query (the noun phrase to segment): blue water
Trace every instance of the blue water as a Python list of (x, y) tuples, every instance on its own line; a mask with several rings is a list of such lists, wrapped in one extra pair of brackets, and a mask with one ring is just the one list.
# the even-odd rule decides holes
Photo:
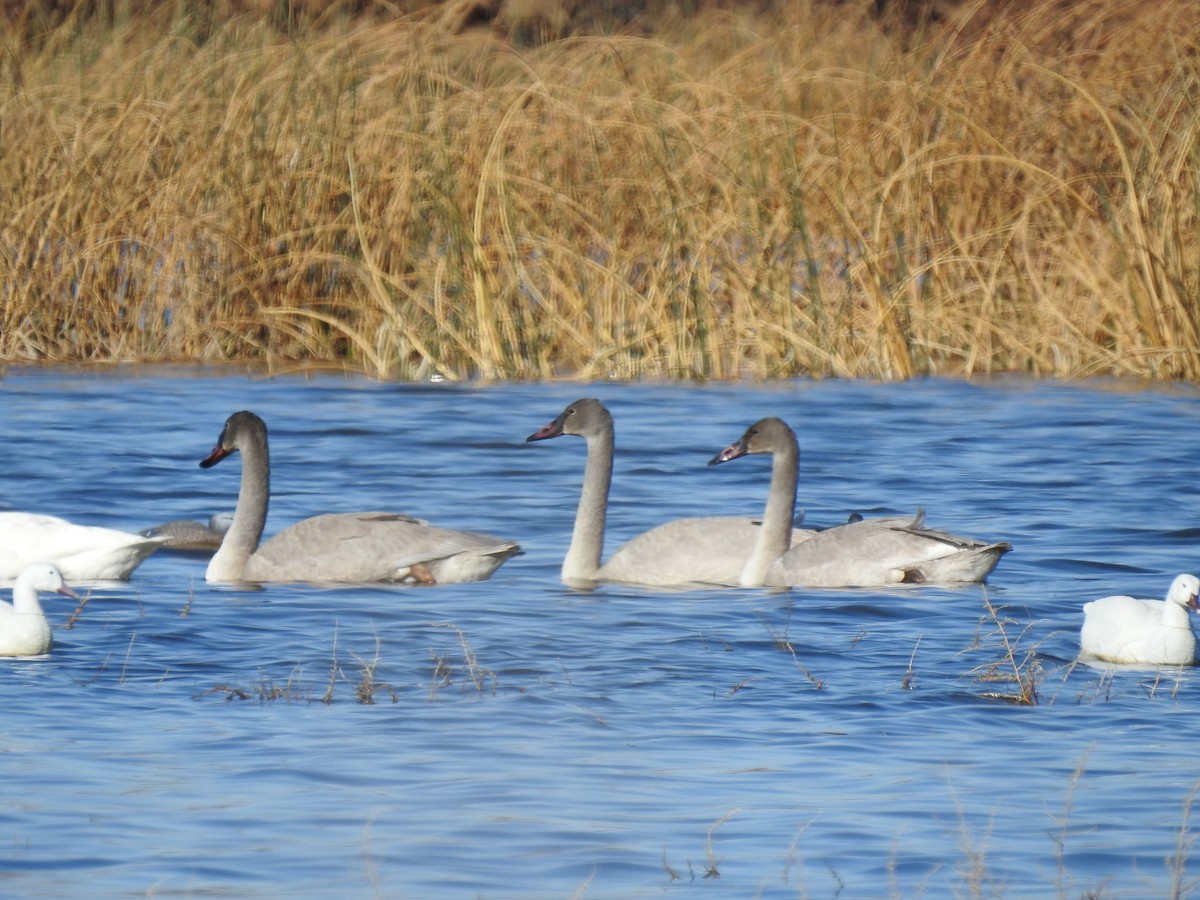
[[(57, 644), (44, 659), (0, 661), (0, 896), (617, 897), (677, 896), (710, 889), (741, 897), (1164, 896), (1195, 890), (1190, 802), (1200, 780), (1200, 683), (1195, 672), (1102, 672), (1074, 663), (1083, 601), (1114, 592), (1161, 598), (1175, 573), (1200, 570), (1196, 511), (1200, 488), (1200, 401), (1194, 388), (1022, 382), (804, 383), (768, 385), (399, 385), (330, 377), (263, 379), (207, 370), (131, 369), (102, 374), (11, 368), (0, 382), (5, 447), (0, 505), (129, 530), (233, 508), (241, 462), (199, 470), (229, 412), (253, 408), (270, 424), (274, 490), (268, 532), (316, 512), (388, 508), (519, 540), (526, 550), (485, 583), (424, 588), (269, 586), (259, 591), (207, 587), (200, 557), (157, 553), (126, 584), (97, 588), (69, 631), (72, 600), (45, 597)], [(810, 524), (926, 508), (931, 524), (1015, 544), (984, 589), (654, 591), (621, 585), (580, 593), (558, 583), (585, 457), (576, 437), (526, 445), (524, 438), (582, 395), (601, 396), (617, 418), (618, 449), (607, 546), (672, 516), (760, 512), (770, 470), (761, 456), (710, 469), (704, 463), (762, 415), (786, 417), (802, 441), (800, 503)], [(983, 677), (1006, 659), (1004, 638), (1038, 694), (1036, 706), (1007, 702), (1015, 683)]]

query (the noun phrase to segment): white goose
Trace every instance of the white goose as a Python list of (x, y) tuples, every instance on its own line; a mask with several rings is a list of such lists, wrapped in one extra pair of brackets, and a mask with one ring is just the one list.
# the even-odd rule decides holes
[(199, 465), (206, 469), (238, 450), (243, 458), (240, 490), (232, 523), (206, 569), (207, 582), (413, 582), (427, 584), (486, 580), (504, 561), (520, 552), (519, 544), (479, 533), (437, 528), (411, 516), (382, 512), (363, 512), (319, 515), (294, 524), (259, 546), (267, 515), (269, 496), (269, 455), (266, 424), (253, 412), (241, 411), (229, 417), (213, 451)]
[[(735, 585), (759, 539), (762, 522), (748, 517), (712, 517), (684, 518), (661, 524), (621, 545), (603, 565), (602, 561), (608, 495), (611, 484), (614, 448), (614, 425), (608, 409), (597, 399), (587, 397), (569, 405), (558, 417), (526, 439), (536, 441), (567, 435), (583, 436), (587, 444), (585, 472), (571, 542), (560, 573), (566, 584), (586, 587), (602, 581), (632, 583), (655, 586), (714, 585)], [(794, 510), (790, 506), (786, 513), (791, 540), (800, 541), (814, 533), (789, 527)]]
[(1165, 600), (1149, 600), (1120, 595), (1106, 597), (1084, 604), (1083, 608), (1085, 617), (1080, 636), (1081, 655), (1110, 663), (1152, 665), (1192, 665), (1195, 661), (1195, 640), (1188, 613), (1197, 610), (1200, 593), (1200, 579), (1190, 574), (1180, 574), (1174, 580)]
[(164, 538), (150, 538), (114, 529), (76, 524), (58, 517), (25, 512), (0, 512), (0, 581), (11, 582), (27, 567), (35, 562), (46, 561), (53, 563), (69, 581), (126, 580), (137, 566), (165, 542)]
[(790, 538), (798, 471), (799, 450), (793, 430), (779, 418), (766, 418), (752, 425), (738, 441), (712, 458), (710, 466), (751, 454), (772, 454), (773, 474), (759, 542), (739, 577), (743, 586), (871, 586), (907, 582), (951, 583), (983, 581), (1011, 546), (1005, 542), (989, 543), (923, 527), (923, 512), (913, 517), (889, 517), (859, 520), (820, 531), (796, 545)]
[(12, 603), (0, 600), (0, 656), (36, 656), (48, 653), (52, 645), (52, 632), (38, 599), (38, 591), (51, 591), (75, 598), (76, 594), (66, 583), (59, 569), (48, 563), (34, 563), (23, 570), (15, 581)]

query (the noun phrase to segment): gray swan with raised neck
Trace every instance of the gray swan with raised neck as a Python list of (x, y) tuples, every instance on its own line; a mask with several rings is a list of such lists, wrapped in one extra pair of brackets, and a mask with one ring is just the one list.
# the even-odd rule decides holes
[(319, 515), (292, 525), (259, 546), (268, 511), (270, 470), (267, 429), (262, 419), (251, 411), (240, 411), (229, 417), (212, 452), (199, 463), (206, 469), (235, 452), (240, 452), (243, 460), (239, 494), (233, 521), (205, 571), (207, 582), (322, 582), (345, 583), (404, 582), (427, 584), (482, 581), (490, 577), (503, 562), (521, 551), (517, 543), (480, 533), (439, 528), (411, 516), (377, 511)]
[[(569, 585), (588, 587), (600, 582), (618, 582), (667, 587), (696, 585), (735, 586), (759, 540), (761, 521), (748, 517), (700, 517), (671, 520), (637, 536), (620, 546), (606, 562), (602, 562), (608, 499), (611, 484), (614, 449), (614, 428), (611, 414), (601, 401), (586, 397), (567, 406), (559, 416), (525, 440), (538, 441), (571, 434), (585, 438), (587, 449), (585, 472), (571, 540), (561, 571), (562, 580)], [(789, 528), (790, 539), (800, 541), (813, 532)]]
[(991, 543), (925, 527), (921, 511), (914, 517), (886, 517), (860, 520), (823, 530), (796, 544), (789, 537), (798, 475), (799, 450), (794, 431), (781, 419), (770, 417), (751, 425), (739, 440), (713, 457), (710, 466), (753, 454), (770, 454), (773, 459), (772, 481), (758, 544), (739, 577), (742, 586), (819, 586), (824, 587), (873, 586), (900, 583), (946, 583), (983, 582), (1002, 556), (1013, 548), (1006, 542)]

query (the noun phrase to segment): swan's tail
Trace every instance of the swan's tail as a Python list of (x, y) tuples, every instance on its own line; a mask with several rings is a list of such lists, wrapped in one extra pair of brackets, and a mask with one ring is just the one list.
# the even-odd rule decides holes
[(962, 583), (983, 582), (994, 569), (1003, 555), (1012, 550), (1012, 545), (1006, 542), (999, 542), (987, 545), (974, 542), (967, 549), (936, 559), (921, 562), (905, 569), (902, 579), (903, 583)]

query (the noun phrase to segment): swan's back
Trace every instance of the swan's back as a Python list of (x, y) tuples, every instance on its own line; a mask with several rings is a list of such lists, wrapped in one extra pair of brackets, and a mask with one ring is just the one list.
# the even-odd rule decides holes
[[(754, 550), (761, 532), (762, 520), (749, 517), (696, 517), (670, 521), (641, 534), (623, 544), (599, 570), (596, 580), (635, 583), (656, 586), (680, 586), (693, 583), (700, 584), (737, 586), (747, 560)], [(801, 542), (816, 533), (793, 528), (792, 542)]]
[(919, 514), (916, 518), (889, 517), (856, 521), (825, 530), (793, 546), (768, 571), (767, 584), (777, 586), (864, 586), (911, 582), (949, 583), (982, 581), (1011, 545), (1001, 542), (991, 544), (924, 527)]
[(448, 583), (483, 580), (490, 576), (504, 561), (519, 552), (518, 544), (480, 533), (438, 528), (412, 516), (383, 512), (366, 512), (321, 515), (301, 521), (276, 535), (259, 547), (248, 559), (241, 579), (250, 582), (393, 582)]
[(207, 525), (196, 520), (182, 519), (169, 521), (140, 532), (143, 537), (164, 539), (163, 549), (185, 551), (203, 551), (216, 550), (220, 545), (224, 536), (232, 522), (232, 516), (228, 514), (214, 514)]

